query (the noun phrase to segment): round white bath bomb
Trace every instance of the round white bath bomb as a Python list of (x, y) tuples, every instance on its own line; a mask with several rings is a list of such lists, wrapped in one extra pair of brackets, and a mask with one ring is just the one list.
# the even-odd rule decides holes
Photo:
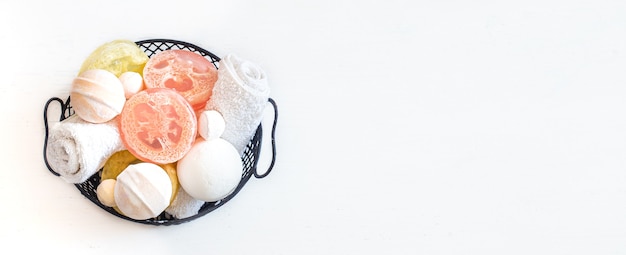
[(202, 112), (199, 117), (198, 122), (198, 131), (201, 137), (208, 140), (221, 137), (225, 129), (225, 121), (222, 115), (218, 111), (212, 110), (208, 110)]
[(208, 202), (214, 202), (227, 196), (234, 191), (241, 179), (243, 169), (243, 165), (240, 157), (237, 151), (232, 144), (220, 138), (208, 140), (199, 140), (182, 159), (177, 162), (177, 171), (180, 184), (183, 189), (191, 196), (196, 199)]
[(104, 205), (110, 207), (115, 207), (116, 205), (114, 195), (114, 189), (116, 181), (115, 179), (106, 179), (101, 181), (97, 188), (96, 192), (98, 200)]
[(143, 89), (144, 85), (142, 76), (138, 73), (129, 71), (130, 72), (125, 72), (120, 75), (119, 78), (123, 86), (126, 100), (127, 99), (129, 98), (133, 95), (137, 93)]
[(113, 73), (102, 69), (93, 69), (82, 72), (74, 79), (70, 90), (71, 103), (76, 114), (82, 119), (88, 122), (97, 123), (103, 123), (108, 121), (120, 114), (124, 106), (126, 100), (122, 83)]
[(122, 173), (118, 175), (114, 191), (115, 201), (118, 208), (124, 215), (137, 220), (142, 220), (155, 217), (162, 213), (169, 205), (172, 192), (172, 185), (168, 175), (162, 168), (155, 164), (149, 163), (139, 163), (129, 165)]

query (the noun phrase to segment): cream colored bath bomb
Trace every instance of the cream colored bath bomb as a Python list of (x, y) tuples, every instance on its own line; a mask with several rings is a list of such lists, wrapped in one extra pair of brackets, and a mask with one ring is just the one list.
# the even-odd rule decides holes
[(97, 123), (103, 123), (112, 119), (121, 113), (126, 99), (123, 86), (120, 80), (111, 72), (101, 69), (93, 69), (83, 72), (73, 80), (70, 92), (71, 104), (76, 114), (82, 119), (88, 122)]
[(133, 95), (144, 89), (144, 85), (142, 76), (139, 73), (135, 72), (123, 72), (119, 77), (124, 89), (125, 97), (127, 99), (131, 97)]
[(218, 111), (212, 110), (209, 110), (201, 112), (198, 121), (198, 131), (201, 137), (208, 140), (221, 137), (225, 129), (225, 121), (222, 115)]
[(172, 192), (172, 185), (168, 175), (162, 168), (155, 164), (149, 163), (138, 163), (129, 165), (117, 178), (114, 192), (116, 204), (118, 208), (124, 215), (137, 220), (142, 220), (155, 217), (162, 213), (169, 205)]
[(199, 200), (210, 202), (214, 202), (227, 196), (234, 191), (241, 179), (243, 168), (241, 159), (237, 151), (232, 144), (221, 138), (214, 138), (216, 139), (206, 140), (200, 139), (182, 159), (178, 161), (177, 166), (178, 176), (181, 187), (191, 196)]
[(101, 181), (97, 188), (96, 192), (98, 200), (104, 205), (110, 207), (115, 207), (116, 205), (114, 195), (114, 189), (116, 181), (115, 179), (106, 179)]

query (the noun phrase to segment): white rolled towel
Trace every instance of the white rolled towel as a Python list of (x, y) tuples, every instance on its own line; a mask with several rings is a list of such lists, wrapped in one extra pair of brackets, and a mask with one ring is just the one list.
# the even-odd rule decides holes
[(222, 114), (225, 122), (225, 129), (221, 137), (232, 144), (241, 155), (254, 134), (263, 117), (264, 108), (267, 104), (270, 92), (266, 74), (259, 66), (249, 61), (242, 59), (235, 55), (230, 54), (223, 57), (219, 63), (218, 75), (218, 79), (215, 83), (211, 97), (207, 103), (206, 110), (215, 110)]
[(120, 136), (117, 124), (117, 118), (107, 122), (98, 124), (87, 122), (76, 115), (73, 115), (68, 118), (60, 122), (55, 123), (50, 129), (47, 145), (46, 156), (51, 168), (60, 175), (62, 179), (70, 183), (81, 183), (85, 181), (99, 170), (110, 156), (114, 153), (125, 149)]
[(204, 204), (205, 202), (194, 198), (187, 193), (182, 187), (179, 187), (177, 194), (172, 202), (164, 211), (168, 213), (178, 219), (182, 219), (190, 217), (196, 215)]

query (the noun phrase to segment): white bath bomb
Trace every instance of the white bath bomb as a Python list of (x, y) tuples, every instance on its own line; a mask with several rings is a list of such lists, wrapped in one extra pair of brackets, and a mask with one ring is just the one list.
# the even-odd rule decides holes
[(177, 164), (177, 173), (181, 187), (192, 197), (202, 201), (213, 202), (221, 199), (227, 196), (234, 191), (241, 179), (243, 169), (243, 165), (240, 157), (237, 151), (232, 144), (220, 138), (208, 140), (200, 140), (194, 144), (190, 150)]
[(162, 213), (169, 205), (172, 192), (172, 185), (169, 176), (162, 168), (155, 164), (149, 163), (138, 163), (136, 164), (131, 164), (118, 175), (114, 192), (116, 205), (123, 214), (133, 219), (142, 220), (155, 217)]
[(225, 121), (222, 115), (218, 111), (212, 110), (208, 110), (202, 112), (199, 117), (198, 122), (198, 131), (201, 137), (205, 139), (205, 140), (209, 140), (215, 138), (219, 138), (223, 133), (225, 129)]
[(74, 79), (70, 91), (71, 103), (76, 114), (83, 120), (94, 123), (103, 123), (108, 121), (120, 114), (124, 106), (126, 100), (122, 83), (113, 73), (102, 69), (92, 69), (83, 72)]
[(116, 205), (114, 195), (114, 189), (116, 181), (115, 179), (106, 179), (101, 181), (97, 188), (96, 192), (98, 200), (104, 205), (110, 207), (115, 207)]
[(142, 76), (138, 73), (129, 71), (130, 72), (125, 72), (120, 75), (119, 78), (123, 86), (124, 90), (125, 98), (127, 99), (129, 98), (140, 91), (144, 88), (144, 85)]

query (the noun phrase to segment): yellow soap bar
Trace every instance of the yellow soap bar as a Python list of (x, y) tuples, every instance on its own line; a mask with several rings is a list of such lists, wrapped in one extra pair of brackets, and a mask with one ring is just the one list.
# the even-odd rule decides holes
[(138, 47), (134, 42), (127, 40), (115, 40), (102, 45), (92, 52), (83, 63), (81, 68), (79, 74), (87, 70), (94, 69), (103, 69), (109, 71), (119, 77), (122, 73), (130, 71), (142, 74), (145, 65), (149, 59), (145, 52)]

